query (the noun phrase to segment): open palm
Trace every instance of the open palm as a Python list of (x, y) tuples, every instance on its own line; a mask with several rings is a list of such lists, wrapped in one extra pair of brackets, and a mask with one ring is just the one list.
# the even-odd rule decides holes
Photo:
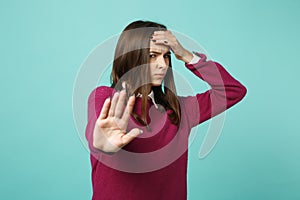
[(137, 127), (127, 132), (126, 131), (128, 124), (129, 118), (134, 106), (135, 98), (133, 95), (128, 100), (126, 107), (125, 106), (125, 100), (126, 94), (124, 90), (120, 92), (116, 92), (111, 100), (108, 97), (105, 101), (99, 116), (95, 124), (93, 136), (94, 137), (93, 144), (94, 147), (102, 151), (109, 153), (113, 153), (118, 151), (127, 144), (140, 134), (142, 132)]

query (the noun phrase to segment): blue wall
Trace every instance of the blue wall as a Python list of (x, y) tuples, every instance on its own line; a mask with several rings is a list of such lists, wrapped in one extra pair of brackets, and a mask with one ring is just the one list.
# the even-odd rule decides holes
[(219, 141), (213, 151), (203, 160), (198, 159), (198, 152), (209, 123), (204, 123), (199, 129), (199, 134), (191, 145), (189, 157), (188, 180), (189, 199), (223, 200), (242, 199), (246, 200), (259, 199), (285, 200), (300, 199), (299, 189), (300, 185), (300, 153), (299, 98), (299, 79), (300, 67), (299, 63), (300, 43), (299, 37), (300, 1), (293, 0), (283, 1), (223, 1), (219, 0), (201, 1), (124, 1), (118, 3), (114, 1), (49, 1), (11, 1), (0, 1), (1, 42), (0, 49), (1, 132), (0, 141), (1, 168), (0, 173), (0, 199), (74, 199), (90, 199), (91, 188), (89, 155), (79, 138), (73, 121), (72, 104), (73, 84), (81, 64), (95, 46), (109, 37), (120, 32), (129, 22), (138, 19), (152, 20), (166, 24), (169, 28), (184, 33), (200, 43), (216, 61), (220, 62), (235, 77), (248, 87), (248, 93), (244, 100), (227, 112), (225, 124)]

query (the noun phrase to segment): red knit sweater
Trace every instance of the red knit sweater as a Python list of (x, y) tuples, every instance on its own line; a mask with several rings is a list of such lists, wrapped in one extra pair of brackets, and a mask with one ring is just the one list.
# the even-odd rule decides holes
[[(220, 113), (237, 103), (246, 95), (246, 88), (229, 74), (219, 63), (207, 60), (205, 54), (198, 54), (201, 58), (199, 62), (195, 64), (185, 64), (185, 66), (197, 76), (209, 84), (212, 88), (204, 92), (194, 96), (178, 97), (181, 109), (181, 122), (179, 127), (171, 123), (167, 116), (170, 110), (162, 113), (155, 108), (151, 100), (148, 101), (147, 110), (148, 115), (147, 118), (151, 131), (147, 131), (145, 127), (140, 126), (133, 117), (129, 121), (128, 130), (135, 127), (141, 128), (144, 132), (137, 138), (124, 147), (118, 152), (112, 155), (103, 153), (92, 146), (94, 125), (106, 98), (113, 95), (114, 89), (104, 86), (99, 87), (92, 91), (88, 101), (88, 123), (86, 129), (86, 137), (89, 143), (92, 171), (93, 200), (185, 200), (187, 197), (187, 183), (186, 179), (187, 175), (188, 138), (191, 128)], [(141, 98), (136, 98), (135, 109), (138, 114), (141, 107)]]

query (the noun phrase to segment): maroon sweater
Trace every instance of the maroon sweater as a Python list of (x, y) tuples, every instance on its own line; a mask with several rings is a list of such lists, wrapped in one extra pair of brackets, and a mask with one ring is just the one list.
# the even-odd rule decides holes
[[(192, 128), (229, 108), (240, 101), (246, 95), (246, 88), (239, 82), (232, 77), (219, 63), (211, 61), (207, 61), (205, 54), (198, 54), (201, 58), (199, 62), (195, 64), (185, 64), (185, 66), (197, 76), (209, 84), (212, 88), (204, 92), (194, 96), (178, 97), (181, 109), (181, 121), (179, 127), (171, 123), (167, 116), (171, 111), (161, 112), (155, 108), (150, 98), (147, 107), (147, 118), (151, 131), (142, 126), (132, 117), (129, 119), (128, 130), (132, 128), (137, 127), (143, 130), (142, 134), (116, 153), (111, 155), (103, 153), (93, 147), (92, 143), (93, 139), (93, 131), (96, 119), (99, 115), (104, 102), (107, 97), (112, 95), (114, 91), (112, 88), (104, 86), (99, 87), (92, 91), (88, 101), (88, 123), (86, 129), (86, 137), (88, 141), (91, 154), (93, 196), (93, 200), (173, 200), (185, 200), (187, 197), (187, 183), (186, 179), (187, 175), (188, 137)], [(141, 108), (141, 98), (136, 98), (135, 110), (139, 115)]]

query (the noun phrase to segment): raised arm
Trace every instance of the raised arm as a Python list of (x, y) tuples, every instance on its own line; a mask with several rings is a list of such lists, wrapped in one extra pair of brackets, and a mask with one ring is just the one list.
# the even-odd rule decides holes
[(188, 64), (193, 60), (193, 54), (182, 46), (175, 36), (173, 35), (171, 31), (155, 31), (152, 37), (152, 41), (158, 44), (169, 46), (178, 60), (185, 62), (186, 67), (202, 80), (208, 83), (211, 87), (211, 89), (203, 93), (181, 99), (181, 103), (182, 113), (184, 111), (192, 127), (224, 111), (240, 101), (246, 95), (246, 89), (240, 82), (235, 79), (224, 69), (222, 65), (216, 62), (205, 60), (207, 59), (205, 54), (196, 53), (200, 58), (199, 62), (192, 64)]
[[(182, 100), (183, 111), (184, 111), (189, 119), (191, 126), (194, 126), (207, 120), (219, 114), (237, 103), (242, 100), (245, 95), (247, 91), (245, 87), (238, 81), (229, 74), (222, 65), (217, 62), (212, 61), (208, 61), (205, 54), (196, 53), (201, 59), (197, 63), (193, 64), (184, 64), (188, 69), (201, 79), (206, 82), (211, 86), (211, 89), (203, 93), (198, 94), (195, 96), (183, 97)], [(199, 109), (194, 109), (197, 107)]]

